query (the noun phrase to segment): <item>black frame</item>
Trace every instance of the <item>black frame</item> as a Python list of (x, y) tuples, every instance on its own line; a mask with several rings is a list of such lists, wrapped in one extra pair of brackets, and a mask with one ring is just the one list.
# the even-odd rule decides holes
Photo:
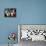
[[(16, 17), (16, 8), (5, 8), (4, 12), (4, 16), (7, 17)], [(11, 15), (12, 12), (14, 14)], [(15, 12), (13, 12), (13, 11), (14, 11)], [(8, 14), (10, 15), (7, 15)]]

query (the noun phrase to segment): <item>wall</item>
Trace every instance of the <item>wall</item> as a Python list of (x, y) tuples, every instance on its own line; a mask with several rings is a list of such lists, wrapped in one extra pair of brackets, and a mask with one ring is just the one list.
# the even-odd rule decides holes
[[(3, 43), (8, 43), (7, 37), (10, 31), (11, 32), (12, 31), (13, 32), (17, 32), (18, 31), (17, 28), (17, 24), (46, 24), (46, 0), (0, 0), (0, 44)], [(5, 18), (4, 15), (4, 9), (6, 8), (10, 8), (13, 7), (14, 8), (15, 7), (17, 11), (17, 15), (16, 18)], [(14, 28), (13, 29), (13, 27), (14, 27)]]

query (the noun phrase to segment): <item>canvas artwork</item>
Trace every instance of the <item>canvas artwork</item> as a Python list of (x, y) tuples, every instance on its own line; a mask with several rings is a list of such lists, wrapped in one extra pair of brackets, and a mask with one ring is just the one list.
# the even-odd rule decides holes
[(4, 16), (7, 17), (16, 17), (16, 8), (5, 8), (4, 12)]
[(24, 24), (26, 25), (19, 25), (20, 29), (20, 40), (25, 40), (23, 39), (27, 40), (38, 41), (46, 41), (46, 25), (28, 25)]

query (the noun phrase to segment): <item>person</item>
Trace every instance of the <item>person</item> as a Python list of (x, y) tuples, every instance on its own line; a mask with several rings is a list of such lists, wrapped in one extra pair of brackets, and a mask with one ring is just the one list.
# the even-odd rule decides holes
[(5, 11), (5, 15), (6, 17), (11, 15), (10, 14), (10, 13), (8, 9), (6, 10)]
[(10, 16), (10, 12), (6, 12), (8, 13), (5, 15)]
[(13, 10), (12, 9), (11, 16), (15, 16), (15, 11)]

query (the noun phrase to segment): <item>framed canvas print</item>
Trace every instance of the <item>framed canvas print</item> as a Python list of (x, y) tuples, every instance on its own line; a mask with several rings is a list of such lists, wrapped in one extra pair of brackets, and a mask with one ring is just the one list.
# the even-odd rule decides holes
[(5, 8), (4, 12), (4, 16), (7, 17), (16, 17), (16, 8)]

